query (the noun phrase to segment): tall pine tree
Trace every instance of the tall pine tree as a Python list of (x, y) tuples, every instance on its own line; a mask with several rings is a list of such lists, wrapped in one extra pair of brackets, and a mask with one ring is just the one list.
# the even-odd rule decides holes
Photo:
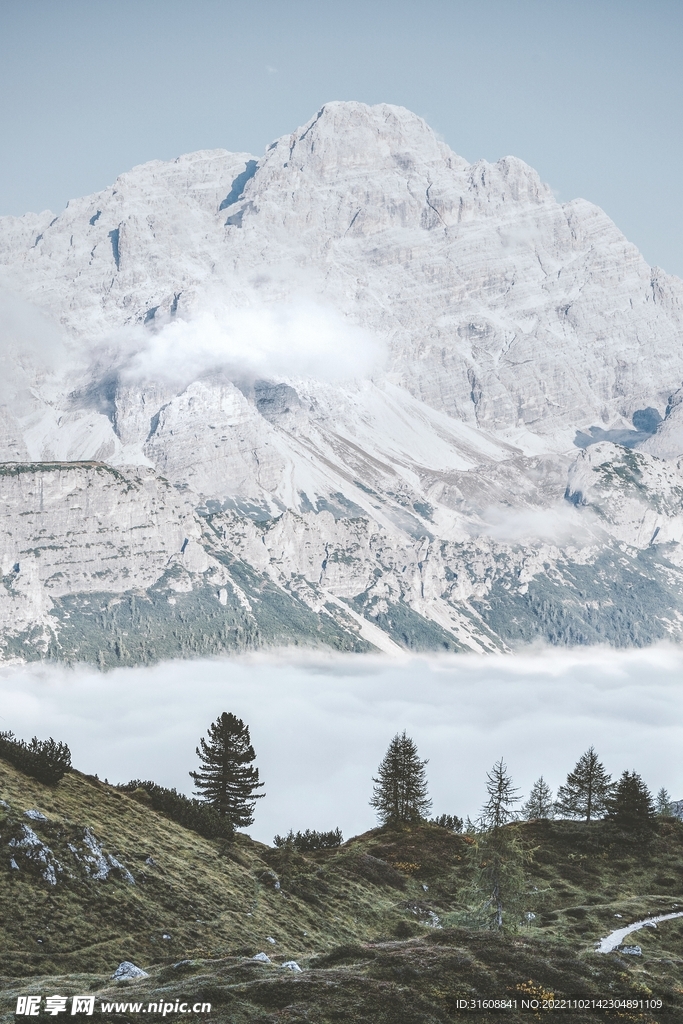
[(259, 780), (258, 769), (252, 766), (256, 755), (250, 741), (249, 729), (242, 720), (230, 713), (223, 712), (208, 730), (208, 742), (202, 737), (196, 751), (202, 764), (199, 771), (189, 773), (195, 783), (197, 795), (215, 808), (222, 817), (226, 818), (233, 828), (245, 827), (253, 823), (255, 800), (266, 795), (254, 792), (264, 785)]
[(369, 804), (376, 809), (378, 819), (382, 825), (404, 822), (415, 822), (425, 819), (431, 808), (426, 777), (425, 767), (428, 762), (419, 759), (416, 744), (403, 730), (402, 735), (397, 734), (392, 740), (378, 770), (378, 777), (373, 779), (374, 787), (373, 796)]
[(573, 771), (568, 774), (566, 784), (559, 787), (556, 802), (556, 810), (562, 816), (590, 821), (604, 816), (613, 788), (610, 777), (600, 762), (592, 745), (580, 758)]

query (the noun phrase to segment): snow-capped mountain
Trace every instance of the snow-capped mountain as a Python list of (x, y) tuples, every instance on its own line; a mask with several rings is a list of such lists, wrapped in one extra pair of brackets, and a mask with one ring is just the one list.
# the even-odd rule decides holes
[(445, 146), (421, 119), (399, 107), (330, 102), (304, 127), (270, 145), (263, 157), (210, 150), (134, 168), (103, 192), (70, 202), (64, 212), (0, 219), (0, 326), (4, 332), (0, 420), (0, 479), (8, 525), (3, 537), (0, 613), (7, 655), (88, 657), (103, 663), (271, 642), (320, 642), (351, 649), (417, 647), (489, 649), (540, 636), (555, 642), (643, 643), (682, 630), (683, 580), (679, 566), (682, 472), (683, 282), (649, 267), (602, 211), (582, 199), (561, 205), (532, 169), (513, 157), (470, 165)]

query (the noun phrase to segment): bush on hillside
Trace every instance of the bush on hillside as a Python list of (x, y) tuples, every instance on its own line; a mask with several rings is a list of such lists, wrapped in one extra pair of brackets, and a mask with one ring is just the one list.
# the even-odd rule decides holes
[(51, 737), (47, 740), (39, 741), (36, 736), (28, 743), (15, 737), (11, 731), (0, 732), (0, 756), (12, 764), (23, 773), (43, 783), (55, 785), (72, 769), (70, 751), (67, 745), (56, 741)]
[(197, 799), (189, 798), (179, 793), (173, 788), (162, 787), (151, 781), (132, 780), (128, 783), (116, 787), (122, 791), (132, 794), (139, 790), (147, 795), (151, 807), (182, 826), (210, 839), (232, 839), (235, 833), (229, 822), (208, 804)]
[(341, 830), (337, 828), (326, 832), (320, 832), (308, 829), (303, 833), (299, 831), (295, 834), (291, 828), (287, 836), (275, 835), (273, 842), (277, 848), (292, 847), (300, 852), (307, 852), (338, 847), (342, 844), (343, 838)]
[(430, 819), (430, 823), (446, 829), (455, 833), (460, 833), (463, 829), (463, 820), (455, 815), (443, 814), (434, 818)]

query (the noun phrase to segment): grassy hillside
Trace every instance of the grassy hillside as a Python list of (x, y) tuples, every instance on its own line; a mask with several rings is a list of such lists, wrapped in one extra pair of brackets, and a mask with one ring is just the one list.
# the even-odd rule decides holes
[[(0, 879), (0, 1021), (12, 1020), (17, 995), (92, 992), (100, 999), (157, 1001), (195, 998), (213, 1003), (209, 1020), (231, 1022), (363, 1022), (369, 1024), (426, 1024), (457, 1019), (536, 1019), (522, 1010), (470, 1015), (457, 1004), (462, 999), (522, 998), (526, 995), (662, 998), (670, 1009), (666, 1015), (640, 1008), (622, 1010), (620, 1017), (596, 1011), (573, 1011), (567, 1020), (683, 1020), (683, 918), (635, 933), (626, 941), (642, 946), (642, 957), (595, 953), (595, 942), (614, 928), (644, 916), (683, 908), (683, 822), (663, 821), (651, 841), (635, 841), (608, 823), (539, 822), (515, 825), (535, 852), (529, 867), (529, 910), (537, 916), (513, 934), (501, 935), (475, 929), (465, 911), (465, 889), (468, 879), (468, 839), (427, 824), (400, 830), (374, 830), (335, 849), (305, 855), (290, 849), (271, 849), (240, 834), (234, 844), (207, 840), (153, 812), (144, 801), (75, 771), (53, 788), (39, 784), (0, 760)], [(149, 979), (114, 983), (109, 976), (123, 959), (147, 969)], [(279, 965), (295, 959), (303, 971), (295, 974)], [(263, 950), (272, 959), (269, 965), (250, 959)], [(26, 810), (42, 812), (47, 821), (25, 817)], [(136, 1015), (110, 1014), (112, 1020), (136, 1020)]]

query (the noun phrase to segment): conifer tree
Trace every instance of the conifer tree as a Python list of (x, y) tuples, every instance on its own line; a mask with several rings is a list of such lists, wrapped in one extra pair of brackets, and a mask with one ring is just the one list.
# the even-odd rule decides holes
[(377, 778), (373, 778), (374, 788), (370, 805), (376, 810), (378, 819), (382, 825), (403, 822), (416, 822), (424, 819), (431, 809), (425, 767), (428, 762), (420, 760), (416, 745), (404, 730), (401, 735), (397, 734), (392, 740), (382, 761), (379, 766)]
[(487, 774), (487, 787), (488, 799), (481, 812), (480, 825), (473, 833), (474, 843), (469, 846), (469, 856), (472, 868), (471, 894), (475, 903), (474, 916), (488, 927), (502, 929), (507, 919), (514, 927), (523, 903), (528, 897), (524, 868), (531, 855), (517, 829), (508, 827), (515, 819), (514, 804), (520, 800), (502, 757)]
[(608, 799), (608, 817), (626, 829), (632, 831), (646, 831), (651, 829), (655, 816), (655, 810), (650, 792), (640, 776), (635, 772), (624, 771), (614, 789), (613, 795)]
[(552, 819), (554, 816), (554, 806), (552, 792), (550, 788), (542, 776), (533, 784), (529, 798), (523, 806), (521, 811), (522, 817), (527, 820), (540, 819)]
[(264, 785), (259, 780), (258, 769), (252, 766), (256, 755), (250, 741), (249, 729), (244, 722), (232, 714), (224, 712), (208, 729), (208, 742), (202, 737), (196, 751), (202, 763), (199, 771), (189, 773), (196, 786), (196, 795), (214, 807), (222, 817), (226, 818), (232, 828), (245, 827), (253, 823), (254, 801), (266, 795), (254, 792)]
[(674, 812), (671, 797), (666, 788), (662, 787), (658, 792), (656, 797), (655, 806), (656, 814), (661, 817), (665, 817), (672, 816)]
[(516, 816), (512, 806), (519, 801), (518, 790), (512, 783), (507, 767), (501, 758), (487, 774), (487, 787), (488, 799), (481, 812), (481, 823), (484, 828), (496, 829), (515, 819)]
[(559, 787), (555, 806), (558, 813), (564, 816), (588, 821), (604, 816), (607, 809), (607, 803), (613, 788), (610, 777), (600, 762), (592, 745), (580, 758), (573, 771), (568, 774), (565, 785)]

